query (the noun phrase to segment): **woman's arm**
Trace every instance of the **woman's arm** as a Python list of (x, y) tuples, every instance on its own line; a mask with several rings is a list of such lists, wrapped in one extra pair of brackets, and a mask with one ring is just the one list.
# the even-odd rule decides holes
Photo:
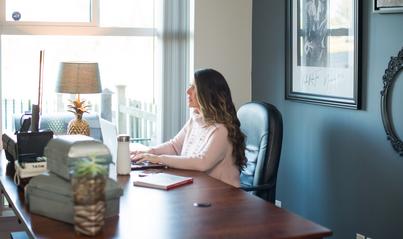
[(202, 171), (207, 171), (211, 169), (225, 158), (225, 155), (231, 145), (228, 139), (228, 133), (227, 129), (223, 126), (219, 126), (213, 131), (211, 135), (208, 139), (206, 146), (199, 154), (190, 156), (186, 156), (168, 155), (164, 154), (159, 156), (151, 154), (147, 154), (139, 155), (140, 161), (150, 161), (156, 163), (161, 163), (169, 167), (183, 169)]
[(174, 138), (166, 142), (156, 146), (149, 148), (151, 149), (147, 152), (149, 153), (157, 155), (163, 155), (161, 154), (172, 155), (180, 155), (182, 148), (185, 136), (190, 124), (190, 120), (187, 121), (187, 122)]
[(179, 155), (182, 149), (183, 142), (190, 123), (189, 124), (190, 119), (174, 138), (166, 142), (156, 146), (145, 149), (139, 150), (135, 149), (131, 149), (130, 156), (131, 160), (135, 161), (139, 160), (141, 155), (158, 155), (162, 154), (173, 155)]

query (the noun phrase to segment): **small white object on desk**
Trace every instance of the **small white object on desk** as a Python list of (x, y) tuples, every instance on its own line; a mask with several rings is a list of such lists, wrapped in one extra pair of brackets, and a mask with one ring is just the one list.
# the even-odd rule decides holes
[(117, 174), (120, 175), (129, 175), (131, 171), (131, 164), (129, 146), (130, 140), (130, 136), (128, 135), (119, 135), (117, 138), (118, 143), (117, 152)]

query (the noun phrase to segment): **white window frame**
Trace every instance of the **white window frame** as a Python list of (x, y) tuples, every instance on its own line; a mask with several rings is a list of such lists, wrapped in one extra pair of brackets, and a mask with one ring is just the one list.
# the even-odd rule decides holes
[(45, 22), (15, 21), (14, 22), (6, 21), (5, 14), (5, 0), (0, 0), (0, 9), (4, 9), (0, 13), (1, 30), (0, 34), (5, 35), (29, 35), (27, 34), (36, 35), (72, 35), (95, 36), (155, 36), (157, 29), (155, 28), (140, 28), (118, 27), (103, 27), (99, 26), (99, 0), (91, 0), (91, 7), (92, 11), (91, 16), (91, 20), (89, 23), (81, 22), (83, 23), (71, 22)]
[[(0, 35), (61, 35), (104, 36), (152, 36), (159, 40), (155, 44), (155, 54), (163, 56), (161, 59), (155, 58), (157, 67), (155, 67), (155, 79), (160, 79), (160, 85), (155, 90), (157, 104), (161, 106), (161, 110), (157, 113), (157, 121), (162, 125), (157, 125), (157, 143), (172, 137), (178, 132), (185, 122), (189, 115), (186, 104), (186, 89), (193, 74), (189, 72), (192, 70), (191, 59), (192, 53), (191, 26), (193, 14), (194, 0), (155, 0), (156, 10), (156, 14), (162, 12), (161, 19), (154, 19), (155, 23), (153, 28), (133, 28), (111, 27), (99, 27), (99, 0), (92, 0), (91, 6), (92, 10), (91, 19), (91, 23), (79, 23), (23, 22), (7, 22), (5, 16), (5, 0), (0, 0), (0, 22)], [(0, 67), (0, 86), (2, 80)], [(3, 106), (0, 103), (0, 113)], [(0, 65), (1, 67), (1, 55), (0, 57)], [(0, 90), (0, 100), (2, 97)], [(0, 116), (0, 125), (2, 120)]]
[(25, 21), (6, 21), (6, 15), (5, 17), (6, 7), (6, 0), (0, 0), (0, 9), (2, 9), (0, 12), (1, 21), (1, 25), (6, 27), (7, 29), (7, 26), (12, 26), (13, 29), (16, 26), (84, 26), (92, 26), (94, 27), (99, 26), (99, 10), (100, 3), (99, 5), (99, 0), (90, 0), (91, 7), (90, 22), (47, 22)]
[[(40, 22), (18, 21), (6, 21), (5, 12), (6, 12), (5, 5), (5, 0), (0, 0), (0, 35), (44, 35), (67, 36), (129, 36), (136, 36), (157, 37), (157, 28), (114, 27), (103, 27), (99, 26), (99, 0), (91, 0), (91, 7), (92, 11), (91, 16), (91, 22), (88, 23), (84, 22), (80, 23), (74, 22), (73, 23), (67, 22)], [(0, 103), (0, 116), (1, 116), (3, 105)], [(0, 69), (0, 87), (2, 82), (1, 75), (1, 66)], [(3, 97), (0, 89), (0, 100)], [(2, 117), (0, 117), (0, 125), (2, 125)], [(0, 67), (2, 58), (0, 54)], [(0, 48), (2, 43), (0, 37)], [(159, 79), (153, 79), (157, 81)], [(153, 72), (154, 76), (155, 72)]]

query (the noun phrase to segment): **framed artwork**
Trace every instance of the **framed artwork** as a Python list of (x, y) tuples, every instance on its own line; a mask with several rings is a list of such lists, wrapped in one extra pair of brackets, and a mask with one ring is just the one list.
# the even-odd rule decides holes
[(373, 0), (373, 11), (377, 13), (392, 13), (403, 12), (403, 0)]
[(360, 31), (360, 19), (359, 0), (288, 0), (288, 26), (287, 38), (289, 42), (287, 47), (286, 92), (286, 99), (354, 109), (360, 108)]

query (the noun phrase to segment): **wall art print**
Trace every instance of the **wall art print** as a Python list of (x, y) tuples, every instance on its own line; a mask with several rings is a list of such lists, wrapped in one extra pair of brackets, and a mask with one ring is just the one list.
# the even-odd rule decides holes
[(288, 11), (288, 22), (289, 30), (288, 35), (287, 60), (286, 99), (295, 100), (311, 103), (356, 109), (360, 108), (359, 88), (360, 58), (359, 0), (289, 0)]
[(403, 0), (373, 0), (373, 11), (376, 13), (394, 13), (403, 12)]

